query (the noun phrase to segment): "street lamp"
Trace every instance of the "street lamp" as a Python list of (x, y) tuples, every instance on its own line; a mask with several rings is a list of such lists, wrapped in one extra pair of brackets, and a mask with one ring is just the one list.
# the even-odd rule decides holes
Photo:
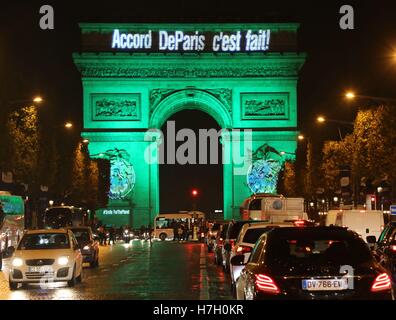
[(65, 124), (65, 128), (69, 129), (73, 127), (73, 124), (70, 122), (66, 122)]
[(33, 102), (38, 103), (39, 103), (43, 102), (43, 98), (41, 96), (37, 96), (33, 98)]
[(87, 139), (83, 139), (83, 141), (82, 142), (86, 144), (90, 143), (89, 142), (89, 140)]
[(302, 141), (303, 140), (305, 139), (304, 135), (300, 134), (299, 136), (298, 134), (298, 140)]
[(350, 100), (354, 99), (356, 97), (355, 93), (351, 91), (347, 91), (345, 94), (345, 97)]
[(351, 91), (347, 91), (344, 95), (346, 99), (351, 101), (353, 100), (360, 99), (376, 101), (383, 102), (396, 102), (396, 99), (394, 98), (381, 97), (375, 96), (365, 95), (355, 94), (355, 93)]
[[(324, 116), (318, 116), (317, 118), (317, 122), (319, 123), (330, 122), (345, 125), (349, 125), (353, 126), (354, 124), (353, 122), (349, 121), (338, 120), (325, 118)], [(340, 126), (338, 126), (338, 131), (340, 139), (341, 140), (343, 139), (341, 131)]]

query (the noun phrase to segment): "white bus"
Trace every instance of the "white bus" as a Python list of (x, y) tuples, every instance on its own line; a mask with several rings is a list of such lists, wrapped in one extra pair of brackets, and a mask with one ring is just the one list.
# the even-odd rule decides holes
[(23, 234), (24, 230), (24, 217), (25, 209), (24, 202), (21, 196), (12, 195), (8, 192), (0, 191), (0, 201), (2, 205), (3, 214), (0, 215), (0, 254), (7, 255), (12, 254), (12, 249), (16, 248), (19, 241)]
[(193, 231), (193, 227), (197, 226), (199, 231), (204, 225), (205, 221), (205, 213), (198, 211), (184, 211), (182, 212), (176, 213), (160, 214), (156, 216), (154, 220), (154, 224), (153, 239), (162, 240), (160, 241), (170, 240), (174, 240), (174, 224), (179, 224), (177, 225), (183, 224), (187, 226), (188, 230)]

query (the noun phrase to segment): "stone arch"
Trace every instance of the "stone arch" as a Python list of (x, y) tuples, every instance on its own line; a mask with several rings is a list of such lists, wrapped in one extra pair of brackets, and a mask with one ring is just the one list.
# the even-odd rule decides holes
[(171, 94), (162, 100), (155, 108), (151, 115), (149, 125), (150, 128), (155, 128), (160, 129), (168, 118), (169, 118), (174, 114), (180, 111), (189, 109), (202, 111), (213, 117), (222, 129), (232, 129), (232, 120), (230, 112), (222, 102), (213, 95), (204, 90), (192, 89), (184, 89)]

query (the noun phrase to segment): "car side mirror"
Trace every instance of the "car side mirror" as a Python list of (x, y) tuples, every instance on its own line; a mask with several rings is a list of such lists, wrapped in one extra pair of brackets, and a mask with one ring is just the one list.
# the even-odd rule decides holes
[(366, 239), (367, 243), (370, 244), (376, 244), (376, 237), (371, 235), (372, 236), (367, 236)]
[(245, 256), (243, 255), (237, 255), (233, 257), (230, 261), (231, 265), (236, 266), (246, 265), (245, 264), (244, 259), (245, 261)]
[(227, 251), (231, 251), (231, 244), (227, 243), (225, 244), (224, 245), (224, 249)]

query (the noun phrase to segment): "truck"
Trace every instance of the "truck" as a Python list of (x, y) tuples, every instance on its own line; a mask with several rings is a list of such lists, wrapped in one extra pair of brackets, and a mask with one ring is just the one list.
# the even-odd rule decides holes
[(263, 194), (253, 194), (244, 201), (240, 208), (241, 220), (265, 220), (274, 223), (283, 222), (289, 220), (308, 220), (307, 214), (304, 210), (304, 199), (295, 197), (285, 197), (282, 195), (261, 193)]

